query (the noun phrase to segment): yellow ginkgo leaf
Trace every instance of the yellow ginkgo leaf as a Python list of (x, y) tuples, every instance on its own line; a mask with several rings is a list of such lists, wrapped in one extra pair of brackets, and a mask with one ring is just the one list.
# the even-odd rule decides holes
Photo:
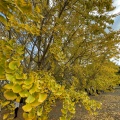
[(23, 79), (27, 79), (27, 74), (23, 74)]
[(26, 112), (30, 112), (32, 109), (31, 104), (27, 104), (23, 106), (22, 109)]
[(74, 113), (76, 112), (74, 108), (73, 108), (69, 110), (72, 114), (76, 114)]
[(24, 53), (24, 47), (20, 46), (18, 47), (17, 48), (17, 52), (20, 56), (21, 55)]
[(35, 92), (36, 92), (37, 86), (35, 83), (29, 91), (31, 95), (32, 94)]
[(23, 114), (23, 118), (26, 120), (28, 119), (28, 113), (24, 112)]
[(61, 109), (61, 111), (64, 115), (65, 114), (69, 111), (66, 109)]
[(10, 82), (10, 83), (7, 84), (3, 87), (6, 89), (12, 89), (13, 85), (14, 84)]
[(41, 108), (38, 108), (37, 113), (38, 116), (41, 116), (42, 115), (43, 107), (39, 107)]
[(2, 107), (4, 107), (10, 103), (10, 101), (6, 101), (1, 103)]
[(14, 73), (14, 70), (9, 69), (11, 68), (6, 67), (5, 70), (5, 71), (7, 74)]
[(23, 84), (23, 80), (20, 80), (16, 79), (12, 81), (14, 82), (13, 83), (21, 85)]
[(1, 65), (0, 68), (0, 75), (4, 74), (4, 72), (5, 72), (3, 67)]
[(20, 93), (18, 92), (22, 91), (22, 87), (18, 84), (15, 84), (12, 89), (14, 93)]
[(20, 102), (21, 98), (20, 96), (16, 98), (16, 102)]
[(31, 103), (35, 101), (35, 98), (31, 95), (29, 95), (26, 100), (26, 103)]
[(34, 83), (34, 76), (33, 75), (28, 78), (30, 79), (26, 79), (24, 82), (24, 84), (29, 85)]
[(7, 119), (9, 115), (9, 113), (7, 113), (3, 115), (3, 120)]
[(35, 118), (35, 111), (33, 110), (31, 110), (28, 115), (28, 118), (32, 120), (35, 120), (33, 119), (37, 120)]
[(5, 80), (6, 79), (5, 75), (0, 75), (0, 80)]
[(31, 94), (26, 90), (24, 90), (19, 93), (21, 97), (27, 97)]
[(21, 74), (17, 73), (15, 75), (16, 79), (20, 79), (19, 80), (23, 78), (23, 76)]
[(20, 62), (18, 61), (12, 61), (9, 63), (9, 67), (12, 71), (13, 70), (17, 69), (20, 65)]
[(6, 48), (9, 50), (13, 50), (13, 49), (10, 45), (6, 45)]
[(32, 84), (28, 85), (23, 85), (22, 88), (25, 89), (30, 89), (32, 86)]
[(12, 91), (8, 90), (7, 89), (4, 93), (4, 97), (8, 100), (13, 100), (17, 98), (16, 94)]
[(14, 81), (15, 79), (15, 77), (11, 74), (6, 74), (6, 79), (10, 81)]
[(36, 107), (40, 105), (42, 103), (38, 102), (38, 99), (35, 99), (35, 101), (31, 103), (32, 108), (33, 107)]
[(66, 120), (66, 118), (67, 117), (64, 116), (60, 117), (60, 120)]
[(40, 93), (39, 96), (38, 102), (40, 102), (40, 103), (44, 102), (47, 97), (47, 94), (45, 93)]

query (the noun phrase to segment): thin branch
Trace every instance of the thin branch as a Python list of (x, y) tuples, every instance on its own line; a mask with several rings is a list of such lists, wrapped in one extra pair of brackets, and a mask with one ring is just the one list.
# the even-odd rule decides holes
[(61, 10), (60, 11), (59, 15), (57, 16), (60, 18), (66, 6), (69, 4), (68, 0), (66, 0), (64, 3), (64, 4)]
[(49, 42), (46, 48), (40, 61), (38, 61), (38, 69), (40, 69), (40, 67), (44, 59), (46, 54), (49, 49), (51, 43), (53, 39), (53, 32), (50, 38)]

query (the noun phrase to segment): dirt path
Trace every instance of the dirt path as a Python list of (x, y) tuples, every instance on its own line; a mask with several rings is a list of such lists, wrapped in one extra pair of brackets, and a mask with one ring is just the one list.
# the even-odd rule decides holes
[[(116, 89), (115, 92), (110, 93), (106, 93), (98, 96), (92, 96), (92, 98), (97, 100), (101, 102), (102, 102), (102, 109), (98, 111), (98, 115), (96, 116), (89, 115), (85, 109), (81, 107), (77, 106), (76, 109), (76, 113), (73, 119), (74, 120), (120, 120), (120, 89)], [(61, 116), (60, 110), (61, 108), (61, 104), (59, 103), (58, 102), (57, 107), (53, 108), (53, 110), (50, 114), (50, 119), (48, 120), (58, 120), (59, 116)], [(23, 120), (22, 113), (22, 108), (20, 108), (18, 112), (18, 117), (14, 120)], [(2, 120), (1, 116), (0, 119), (1, 120)]]
[(88, 112), (84, 111), (78, 107), (77, 106), (77, 111), (74, 119), (72, 120), (120, 120), (120, 89), (116, 89), (115, 91), (116, 92), (103, 94), (99, 96), (93, 96), (92, 98), (97, 100), (101, 102), (102, 102), (102, 109), (98, 111), (98, 115), (96, 116), (92, 116), (86, 113)]
[[(73, 119), (74, 120), (120, 120), (120, 89), (117, 89), (113, 92), (109, 93), (105, 93), (101, 95), (97, 96), (91, 96), (92, 99), (96, 99), (98, 101), (102, 102), (102, 109), (98, 111), (98, 115), (96, 116), (89, 115), (87, 111), (83, 108), (78, 106), (76, 108), (76, 113)], [(51, 114), (50, 115), (50, 120), (58, 120), (58, 118), (61, 114), (60, 115), (60, 110), (61, 106), (59, 105), (58, 105), (59, 107), (54, 108)]]

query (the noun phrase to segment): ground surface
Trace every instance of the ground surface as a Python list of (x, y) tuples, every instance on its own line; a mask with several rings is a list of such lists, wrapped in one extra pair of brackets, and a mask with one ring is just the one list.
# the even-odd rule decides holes
[[(105, 93), (101, 95), (97, 96), (93, 96), (90, 98), (95, 99), (101, 102), (102, 102), (102, 109), (98, 111), (98, 115), (96, 116), (89, 115), (85, 109), (81, 107), (77, 106), (76, 109), (76, 113), (73, 119), (74, 120), (120, 120), (120, 89), (117, 89), (113, 92), (109, 93)], [(58, 107), (54, 107), (52, 112), (50, 114), (50, 119), (48, 120), (58, 120), (59, 116), (61, 115), (60, 111), (61, 107), (61, 105), (58, 101), (57, 106)], [(22, 113), (22, 108), (20, 108), (18, 113), (18, 117), (14, 120), (23, 120)], [(1, 116), (0, 119), (1, 120), (2, 120)], [(1, 114), (3, 113), (2, 111)]]

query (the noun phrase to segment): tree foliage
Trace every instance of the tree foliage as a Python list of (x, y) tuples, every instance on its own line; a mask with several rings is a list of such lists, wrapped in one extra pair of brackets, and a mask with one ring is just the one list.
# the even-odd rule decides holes
[[(117, 32), (114, 32), (110, 26), (113, 22), (112, 17), (106, 13), (114, 9), (112, 6), (112, 0), (94, 0), (90, 1), (86, 0), (60, 0), (34, 0), (30, 1), (20, 0), (2, 0), (0, 4), (0, 12), (1, 10), (0, 18), (1, 24), (0, 24), (2, 36), (0, 42), (0, 77), (1, 83), (6, 83), (2, 87), (3, 96), (1, 100), (3, 107), (7, 105), (12, 105), (11, 111), (15, 109), (13, 103), (15, 101), (20, 101), (21, 98), (25, 98), (25, 105), (22, 107), (24, 111), (23, 115), (25, 119), (36, 119), (43, 120), (48, 119), (48, 113), (51, 111), (52, 107), (51, 105), (55, 104), (56, 100), (60, 99), (63, 102), (62, 115), (59, 120), (67, 120), (71, 119), (75, 112), (75, 104), (80, 101), (88, 111), (93, 112), (100, 107), (99, 103), (95, 101), (90, 99), (84, 91), (85, 88), (90, 89), (91, 85), (94, 89), (103, 90), (107, 90), (110, 85), (114, 85), (118, 84), (118, 77), (113, 73), (116, 72), (116, 66), (111, 63), (109, 59), (118, 54), (117, 50), (115, 45), (119, 43), (119, 38)], [(9, 115), (5, 115), (3, 119), (8, 119)], [(109, 33), (105, 31), (109, 31)]]

